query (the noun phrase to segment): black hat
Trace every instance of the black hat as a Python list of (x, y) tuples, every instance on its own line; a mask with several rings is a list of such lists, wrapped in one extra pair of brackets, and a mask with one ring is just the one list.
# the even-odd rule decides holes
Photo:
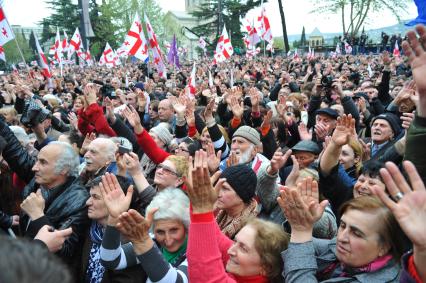
[(338, 112), (335, 110), (331, 108), (321, 108), (316, 111), (316, 115), (321, 114), (327, 115), (334, 119), (337, 119), (339, 116)]
[(257, 184), (257, 176), (251, 168), (244, 164), (237, 165), (228, 167), (221, 173), (220, 178), (225, 178), (228, 183), (243, 201), (245, 203), (250, 203), (251, 199), (255, 196), (255, 192)]
[(310, 152), (315, 154), (319, 154), (320, 150), (318, 145), (315, 142), (307, 140), (304, 140), (297, 143), (297, 144), (292, 147), (292, 151), (301, 151)]
[(373, 124), (375, 120), (380, 119), (386, 120), (389, 124), (395, 136), (397, 136), (400, 134), (401, 130), (400, 124), (401, 124), (400, 120), (399, 119), (395, 114), (389, 113), (385, 113), (378, 115), (373, 118), (371, 126)]

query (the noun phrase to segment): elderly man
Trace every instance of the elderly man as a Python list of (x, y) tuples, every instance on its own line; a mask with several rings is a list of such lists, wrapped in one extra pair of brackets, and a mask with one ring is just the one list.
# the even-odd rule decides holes
[(374, 159), (382, 154), (398, 140), (401, 136), (401, 130), (399, 118), (395, 115), (391, 113), (383, 113), (373, 118), (371, 128), (371, 142), (372, 140), (371, 149), (371, 158)]
[(33, 238), (44, 225), (48, 225), (56, 229), (64, 229), (72, 226), (72, 233), (57, 254), (67, 262), (72, 263), (79, 252), (81, 244), (81, 237), (84, 233), (88, 224), (87, 211), (85, 203), (89, 196), (87, 190), (77, 182), (79, 159), (72, 147), (68, 144), (61, 142), (52, 142), (41, 149), (37, 160), (28, 154), (4, 122), (0, 120), (0, 134), (8, 142), (3, 151), (3, 156), (13, 171), (17, 173), (21, 180), (25, 181), (27, 184), (23, 192), (22, 214), (20, 220), (20, 224), (23, 235)]

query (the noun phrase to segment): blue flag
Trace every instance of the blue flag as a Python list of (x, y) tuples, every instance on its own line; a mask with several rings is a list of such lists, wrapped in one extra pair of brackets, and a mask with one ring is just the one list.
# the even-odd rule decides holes
[(417, 7), (418, 13), (418, 17), (415, 19), (405, 24), (408, 26), (413, 26), (419, 24), (421, 24), (426, 25), (426, 0), (414, 0), (415, 3)]
[(167, 57), (169, 63), (174, 65), (178, 68), (180, 68), (180, 66), (178, 52), (176, 40), (175, 34)]

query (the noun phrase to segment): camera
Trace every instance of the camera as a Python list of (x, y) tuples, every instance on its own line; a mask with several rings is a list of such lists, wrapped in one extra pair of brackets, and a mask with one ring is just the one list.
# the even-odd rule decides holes
[(25, 104), (22, 115), (20, 121), (23, 125), (29, 128), (33, 127), (41, 123), (47, 118), (51, 115), (50, 111), (39, 106), (34, 99), (29, 99)]
[(328, 76), (323, 76), (321, 79), (321, 84), (323, 87), (324, 88), (328, 88), (329, 90), (332, 86), (334, 78), (330, 75), (326, 75)]
[(105, 84), (100, 88), (100, 91), (102, 95), (102, 96), (107, 97), (114, 97), (115, 95), (115, 91), (114, 87), (111, 86), (113, 85)]

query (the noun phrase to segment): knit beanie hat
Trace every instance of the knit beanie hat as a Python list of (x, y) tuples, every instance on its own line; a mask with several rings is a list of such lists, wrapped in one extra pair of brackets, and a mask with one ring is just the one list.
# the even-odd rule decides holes
[(380, 119), (386, 120), (389, 124), (392, 129), (394, 136), (398, 136), (400, 134), (401, 130), (399, 118), (394, 114), (390, 113), (385, 113), (378, 115), (373, 118), (371, 126), (373, 124), (375, 120)]
[(160, 124), (150, 129), (150, 132), (154, 133), (166, 146), (170, 144), (173, 138), (173, 137), (167, 127), (166, 127), (162, 124)]
[(242, 200), (245, 203), (250, 203), (251, 199), (255, 196), (255, 191), (257, 184), (257, 177), (253, 170), (248, 166), (244, 164), (237, 165), (228, 167), (221, 173), (220, 178), (225, 178), (228, 183)]
[(238, 128), (233, 135), (233, 137), (242, 137), (246, 139), (255, 145), (260, 145), (261, 143), (260, 136), (259, 132), (255, 129), (251, 127), (247, 126), (242, 126)]

